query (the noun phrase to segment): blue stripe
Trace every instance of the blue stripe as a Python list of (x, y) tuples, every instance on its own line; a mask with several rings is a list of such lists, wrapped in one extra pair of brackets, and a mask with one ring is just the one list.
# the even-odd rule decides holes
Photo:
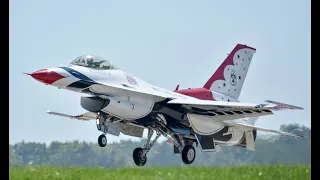
[(93, 92), (88, 88), (81, 90), (81, 92), (93, 95), (98, 96), (103, 95), (105, 94), (101, 94)]
[(88, 87), (94, 84), (97, 84), (95, 83), (90, 81), (80, 80), (78, 81), (77, 81), (68, 85), (68, 87), (83, 89)]
[(83, 74), (71, 68), (65, 67), (59, 67), (65, 70), (71, 74), (71, 75), (75, 76), (75, 77), (80, 79), (81, 80), (89, 81), (94, 82), (94, 81)]

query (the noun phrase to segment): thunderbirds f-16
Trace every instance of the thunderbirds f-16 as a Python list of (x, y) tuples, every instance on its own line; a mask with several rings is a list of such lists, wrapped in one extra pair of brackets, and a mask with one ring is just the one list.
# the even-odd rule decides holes
[[(251, 62), (256, 49), (242, 44), (237, 44), (232, 51), (216, 71), (201, 88), (179, 89), (179, 84), (174, 91), (161, 88), (148, 83), (118, 68), (108, 60), (94, 55), (80, 55), (67, 66), (43, 69), (29, 74), (35, 79), (45, 84), (84, 94), (79, 104), (88, 112), (74, 116), (56, 112), (48, 111), (49, 114), (57, 115), (85, 121), (96, 120), (97, 129), (103, 133), (98, 138), (98, 143), (100, 147), (106, 146), (107, 142), (106, 134), (118, 136), (122, 133), (129, 136), (142, 138), (144, 129), (149, 130), (145, 146), (134, 149), (133, 154), (133, 160), (137, 166), (144, 166), (147, 161), (147, 154), (161, 135), (167, 138), (173, 145), (173, 153), (181, 155), (182, 160), (186, 165), (194, 162), (196, 155), (194, 145), (199, 146), (202, 151), (221, 151), (221, 146), (239, 146), (254, 151), (257, 130), (299, 137), (303, 136), (290, 133), (273, 130), (255, 126), (258, 117), (273, 114), (276, 110), (295, 109), (301, 110), (304, 108), (269, 100), (264, 103), (243, 103), (238, 100)], [(152, 135), (156, 131), (156, 138), (151, 141)]]

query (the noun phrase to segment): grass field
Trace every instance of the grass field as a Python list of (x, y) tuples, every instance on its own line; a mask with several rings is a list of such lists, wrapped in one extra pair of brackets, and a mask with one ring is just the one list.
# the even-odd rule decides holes
[(138, 180), (161, 179), (165, 180), (169, 179), (196, 180), (208, 179), (231, 180), (240, 180), (244, 179), (249, 180), (263, 179), (278, 180), (283, 180), (287, 179), (294, 180), (307, 180), (311, 179), (311, 166), (292, 166), (250, 166), (228, 167), (153, 167), (146, 167), (138, 168), (140, 167), (126, 168), (93, 168), (61, 167), (13, 167), (9, 169), (10, 180), (17, 179), (42, 180), (57, 179), (72, 180), (96, 180), (94, 179), (105, 180), (117, 179), (126, 180)]

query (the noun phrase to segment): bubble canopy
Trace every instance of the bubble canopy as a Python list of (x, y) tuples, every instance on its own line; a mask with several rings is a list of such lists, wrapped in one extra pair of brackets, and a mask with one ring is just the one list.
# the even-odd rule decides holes
[(86, 67), (94, 69), (99, 69), (103, 70), (116, 69), (109, 61), (100, 57), (91, 55), (83, 55), (78, 57), (69, 64), (74, 65)]

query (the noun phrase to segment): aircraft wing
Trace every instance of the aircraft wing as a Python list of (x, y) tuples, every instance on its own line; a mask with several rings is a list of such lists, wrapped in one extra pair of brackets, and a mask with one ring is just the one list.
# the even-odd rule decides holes
[(50, 111), (47, 111), (48, 114), (52, 115), (56, 115), (65, 117), (73, 119), (84, 120), (95, 120), (97, 116), (97, 114), (96, 113), (88, 112), (78, 115), (75, 116), (62, 113)]
[(286, 104), (277, 102), (275, 101), (266, 101), (270, 103), (271, 104), (258, 104), (248, 103), (234, 102), (214, 101), (205, 100), (191, 99), (174, 99), (172, 100), (167, 102), (170, 104), (179, 104), (187, 106), (201, 109), (206, 110), (226, 110), (230, 111), (235, 110), (278, 110), (283, 109), (281, 110), (288, 109), (297, 109), (302, 110), (303, 108), (296, 106)]
[[(134, 124), (130, 123), (126, 124), (122, 123), (118, 124), (119, 123), (112, 123), (114, 124), (109, 124), (109, 126), (106, 132), (105, 133), (111, 134), (115, 136), (119, 136), (121, 131), (125, 135), (142, 138), (143, 136), (144, 127), (138, 126)], [(82, 120), (86, 121), (91, 120), (96, 120), (97, 116), (97, 113), (87, 112), (80, 115), (75, 116), (57, 112), (49, 111), (46, 112), (51, 115), (55, 115), (69, 118), (74, 119)]]
[(255, 108), (258, 104), (243, 103), (235, 102), (214, 101), (207, 100), (191, 99), (193, 100), (185, 99), (174, 99), (170, 101), (168, 101), (168, 104), (179, 104), (202, 109), (207, 110), (211, 110), (225, 108), (235, 108), (240, 109)]
[(94, 85), (89, 89), (94, 93), (102, 95), (107, 95), (110, 93), (114, 94), (121, 93), (120, 95), (127, 93), (128, 95), (133, 92), (140, 94), (146, 94), (162, 98), (166, 98), (173, 99), (167, 102), (169, 104), (178, 104), (182, 105), (201, 109), (206, 110), (236, 110), (240, 109), (245, 110), (253, 110), (262, 109), (275, 111), (280, 110), (295, 109), (304, 110), (300, 107), (274, 101), (267, 100), (266, 102), (270, 104), (255, 104), (251, 103), (231, 102), (218, 101), (202, 100), (195, 98), (191, 97), (187, 99), (181, 99), (167, 93), (160, 92), (162, 90), (156, 91), (149, 89), (141, 88), (133, 85), (125, 84), (120, 85), (116, 84), (105, 84), (101, 81), (98, 85)]
[(299, 135), (286, 132), (279, 131), (265, 128), (255, 126), (247, 124), (241, 123), (231, 123), (235, 126), (237, 126), (245, 130), (257, 130), (267, 132), (271, 132), (280, 134), (290, 136), (298, 137), (303, 138), (303, 136)]
[(99, 95), (107, 95), (111, 94), (114, 95), (118, 95), (120, 96), (126, 94), (129, 96), (133, 93), (150, 95), (161, 98), (170, 98), (170, 95), (164, 95), (164, 93), (152, 90), (150, 86), (150, 88), (144, 88), (137, 86), (129, 84), (121, 84), (121, 85), (109, 83), (108, 84), (103, 82), (98, 82), (98, 84), (95, 84), (93, 85), (89, 88), (91, 92), (96, 94)]

